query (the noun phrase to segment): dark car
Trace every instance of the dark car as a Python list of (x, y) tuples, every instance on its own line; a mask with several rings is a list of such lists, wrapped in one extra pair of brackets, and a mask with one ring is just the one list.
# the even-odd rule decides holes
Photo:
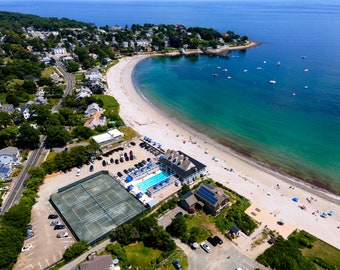
[(115, 164), (119, 164), (119, 160), (117, 158), (115, 161)]
[(133, 146), (137, 145), (136, 144), (136, 143), (132, 141), (132, 142), (129, 143)]
[(99, 156), (98, 155), (97, 160), (102, 160), (102, 158), (103, 157)]
[(110, 163), (113, 164), (115, 162), (113, 158), (110, 158)]
[(58, 230), (66, 228), (65, 227), (65, 225), (61, 224), (60, 225), (56, 225), (54, 226), (54, 230)]
[(30, 224), (28, 224), (27, 227), (28, 230), (32, 230), (33, 226)]
[(123, 157), (121, 157), (120, 160), (121, 163), (125, 162), (124, 161)]
[(179, 212), (174, 215), (176, 216), (180, 216), (184, 214), (181, 212)]
[(125, 158), (125, 161), (129, 161), (129, 157), (127, 155)]
[(219, 244), (221, 244), (219, 245), (223, 244), (223, 240), (218, 236), (214, 236), (215, 241)]
[(148, 162), (145, 160), (143, 160), (141, 161), (143, 165), (144, 165)]
[(125, 169), (122, 171), (126, 174), (128, 174), (130, 172), (126, 169)]
[(177, 270), (181, 270), (182, 268), (181, 264), (176, 260), (174, 260), (173, 259), (172, 264), (176, 269)]
[(150, 162), (151, 160), (151, 158), (147, 158), (147, 161)]
[(117, 174), (120, 178), (121, 177), (124, 175), (120, 172), (117, 172)]
[(271, 237), (267, 242), (270, 244), (274, 244), (277, 240), (277, 238), (275, 237)]
[(93, 172), (94, 168), (94, 166), (92, 164), (89, 169), (90, 172)]
[(48, 217), (48, 219), (54, 219), (58, 218), (58, 215), (54, 214), (50, 214)]
[(32, 232), (28, 232), (25, 237), (25, 240), (32, 238), (34, 235), (34, 233)]
[(210, 237), (206, 240), (210, 243), (210, 244), (214, 246), (214, 247), (217, 246), (218, 243), (214, 238)]
[(106, 161), (104, 159), (102, 162), (103, 167), (104, 166), (106, 166)]

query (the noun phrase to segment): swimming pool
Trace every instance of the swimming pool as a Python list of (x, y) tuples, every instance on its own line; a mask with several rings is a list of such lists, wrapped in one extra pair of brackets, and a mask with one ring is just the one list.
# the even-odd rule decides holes
[(137, 185), (139, 189), (141, 189), (144, 193), (146, 192), (148, 188), (160, 182), (161, 181), (166, 179), (166, 178), (170, 176), (166, 173), (161, 171), (161, 172), (158, 173), (147, 179), (143, 181)]

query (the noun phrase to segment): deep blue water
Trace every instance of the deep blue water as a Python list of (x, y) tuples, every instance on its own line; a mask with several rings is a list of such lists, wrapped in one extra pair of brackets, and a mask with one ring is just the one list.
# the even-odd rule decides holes
[[(174, 2), (155, 2), (79, 1), (22, 1), (1, 1), (0, 10), (4, 10), (35, 14), (48, 17), (65, 17), (93, 23), (97, 25), (125, 25), (150, 23), (181, 24), (188, 26), (212, 27), (221, 32), (232, 30), (241, 35), (245, 35), (254, 40), (262, 42), (261, 46), (240, 52), (232, 52), (229, 58), (204, 56), (166, 59), (162, 58), (147, 59), (138, 65), (135, 74), (136, 83), (145, 96), (168, 112), (180, 118), (191, 126), (214, 138), (220, 142), (225, 143), (246, 154), (334, 191), (340, 193), (340, 59), (339, 43), (340, 39), (340, 5), (339, 1), (262, 1)], [(268, 84), (268, 80), (277, 80), (275, 85)], [(219, 77), (212, 77), (211, 73), (218, 73)], [(227, 73), (221, 71), (225, 68), (229, 69)], [(282, 63), (276, 66), (278, 60)], [(232, 78), (226, 79), (229, 74)]]

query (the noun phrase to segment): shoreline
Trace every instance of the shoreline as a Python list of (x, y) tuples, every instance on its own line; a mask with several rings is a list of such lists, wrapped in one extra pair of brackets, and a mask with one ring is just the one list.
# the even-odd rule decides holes
[[(339, 222), (340, 213), (339, 198), (335, 195), (327, 193), (315, 187), (272, 170), (248, 158), (237, 153), (230, 148), (217, 143), (207, 136), (198, 132), (161, 110), (143, 96), (133, 83), (133, 71), (135, 66), (149, 55), (124, 58), (109, 70), (107, 74), (109, 89), (109, 94), (115, 96), (121, 107), (120, 114), (126, 123), (142, 135), (152, 136), (156, 140), (171, 149), (180, 150), (198, 159), (207, 165), (209, 173), (209, 177), (223, 184), (249, 199), (253, 203), (259, 204), (270, 212), (279, 212), (281, 216), (298, 228), (304, 229), (312, 234), (336, 247), (340, 248), (340, 244), (334, 238)], [(301, 215), (301, 210), (295, 205), (294, 209), (290, 209), (292, 205), (291, 198), (299, 197), (302, 203), (306, 203), (305, 198), (312, 196), (318, 199), (310, 207), (320, 211), (334, 210), (336, 214), (328, 219), (326, 223), (319, 227), (320, 221), (313, 215)], [(325, 225), (330, 224), (329, 235), (321, 234)], [(210, 159), (212, 155), (220, 158), (219, 163)], [(234, 168), (235, 172), (230, 172), (227, 168)], [(274, 186), (280, 186), (280, 190), (276, 190)], [(210, 154), (203, 154), (206, 150)], [(193, 138), (197, 143), (192, 143)]]

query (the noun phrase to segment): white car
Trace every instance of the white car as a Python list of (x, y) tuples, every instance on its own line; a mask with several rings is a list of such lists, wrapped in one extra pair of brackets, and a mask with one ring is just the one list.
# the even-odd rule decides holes
[(63, 238), (68, 237), (68, 232), (62, 232), (64, 233), (59, 233), (57, 234), (57, 238)]
[(211, 250), (211, 249), (206, 243), (202, 242), (200, 245), (202, 249), (206, 251), (208, 254)]
[(80, 176), (80, 170), (79, 168), (76, 174), (76, 176)]
[(50, 223), (50, 227), (51, 226), (61, 225), (61, 222), (57, 221), (53, 221)]
[(29, 245), (25, 247), (22, 247), (21, 251), (24, 252), (30, 250), (32, 248), (32, 244)]

